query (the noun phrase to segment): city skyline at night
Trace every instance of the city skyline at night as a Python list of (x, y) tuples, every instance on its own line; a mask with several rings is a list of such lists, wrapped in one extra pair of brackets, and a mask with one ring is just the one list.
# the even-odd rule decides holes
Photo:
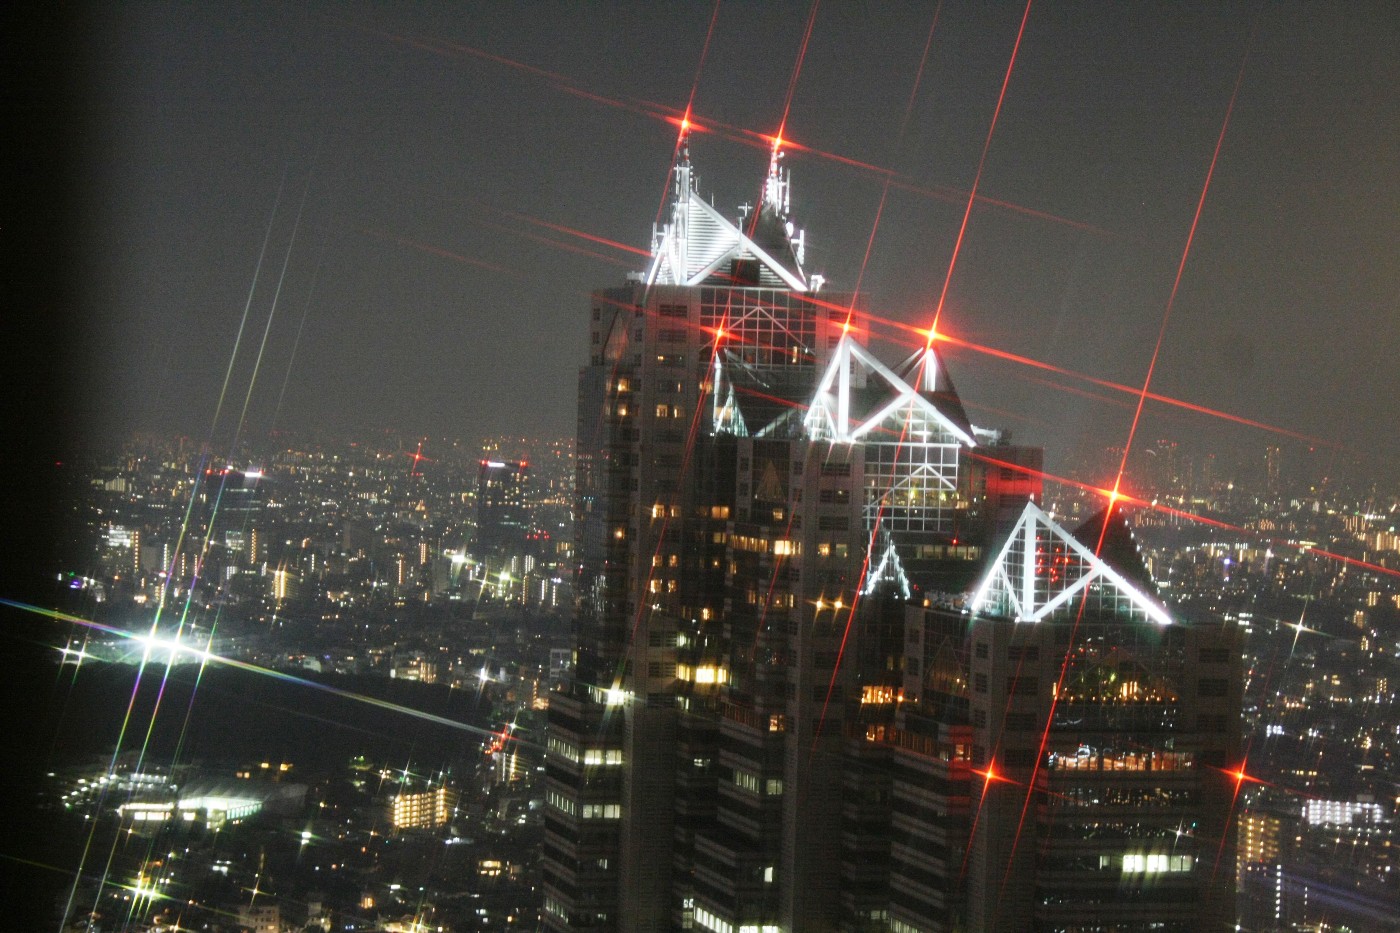
[(76, 925), (86, 914), (134, 931), (218, 918), (352, 928), (709, 930), (713, 933), (1042, 929), (1308, 929), (1393, 929), (1400, 825), (1400, 264), (1400, 21), (1385, 3), (982, 4), (268, 4), (147, 3), (18, 16), (7, 113), (19, 127), (0, 226), (15, 261), (4, 390), (10, 447), (0, 602), (24, 798), (1, 899)]

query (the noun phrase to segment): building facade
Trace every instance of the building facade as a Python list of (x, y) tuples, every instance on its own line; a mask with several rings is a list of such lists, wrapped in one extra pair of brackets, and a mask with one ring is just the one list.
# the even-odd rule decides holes
[(528, 529), (526, 498), (528, 464), (523, 461), (505, 461), (484, 459), (480, 461), (476, 490), (476, 533), (472, 549), (479, 559), (504, 558), (520, 554), (524, 548)]
[[(592, 295), (589, 364), (580, 372), (575, 540), (578, 642), (572, 678), (550, 698), (544, 887), (546, 928), (733, 933), (845, 930), (1131, 929), (1075, 894), (1075, 910), (1058, 909), (1055, 875), (1040, 858), (1103, 861), (1100, 875), (1165, 877), (1155, 844), (1139, 851), (1125, 819), (1122, 846), (1088, 852), (1095, 831), (1048, 803), (1081, 750), (1075, 721), (1053, 718), (1072, 706), (1056, 667), (1092, 629), (1096, 646), (1161, 637), (1174, 661), (1140, 646), (1142, 703), (1167, 704), (1165, 678), (1196, 644), (1152, 596), (1090, 549), (1087, 562), (1059, 527), (1026, 500), (1039, 496), (1040, 451), (1003, 444), (996, 432), (973, 428), (932, 340), (890, 365), (864, 345), (863, 314), (804, 268), (803, 237), (788, 217), (789, 181), (775, 150), (759, 208), (731, 221), (700, 197), (684, 143), (675, 166), (669, 220), (654, 236), (651, 264), (623, 286)], [(1229, 764), (1236, 714), (1209, 748), (1196, 749), (1195, 700), (1178, 699), (1160, 722), (1129, 715), (1087, 746), (1113, 765), (1074, 773), (1075, 789), (1118, 771), (1133, 748), (1156, 780), (1168, 761)], [(1007, 574), (1040, 595), (1056, 589), (1036, 557), (1026, 558), (1027, 522), (1074, 554), (1089, 580), (1032, 619)], [(983, 670), (979, 645), (1024, 659), (1033, 641), (1040, 667), (1012, 678), (1014, 706), (981, 701), (977, 685), (1008, 682), (1004, 668)], [(1193, 814), (1214, 802), (1197, 783), (1180, 786), (1156, 782), (1195, 837), (1223, 829)], [(1193, 847), (1189, 870), (1171, 875), (1199, 882), (1204, 862)], [(1238, 675), (1225, 671), (1226, 703), (1238, 697)], [(1145, 783), (1112, 799), (1149, 801)]]

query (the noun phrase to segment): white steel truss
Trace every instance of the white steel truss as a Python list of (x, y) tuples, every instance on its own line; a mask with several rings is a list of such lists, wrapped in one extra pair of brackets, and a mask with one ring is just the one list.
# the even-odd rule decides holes
[(905, 600), (911, 598), (911, 588), (893, 540), (886, 534), (871, 535), (871, 557), (879, 539), (883, 540), (884, 547), (874, 568), (868, 572), (863, 595), (871, 595), (881, 583), (891, 583)]
[[(840, 340), (819, 383), (805, 420), (809, 437), (840, 443), (853, 443), (880, 429), (888, 419), (903, 417), (907, 427), (919, 433), (906, 436), (906, 442), (928, 442), (931, 427), (941, 434), (951, 435), (953, 442), (976, 447), (976, 441), (966, 430), (944, 414), (920, 389), (936, 385), (938, 357), (932, 349), (925, 350), (917, 368), (919, 388), (912, 386), (846, 333)], [(854, 390), (864, 390), (872, 381), (886, 390), (873, 410), (861, 413), (853, 410)]]
[[(793, 242), (795, 262), (790, 269), (728, 220), (697, 194), (692, 176), (687, 144), (682, 142), (682, 159), (676, 166), (671, 218), (653, 237), (652, 257), (646, 276), (646, 285), (698, 285), (719, 272), (732, 260), (757, 261), (772, 278), (772, 284), (786, 287), (797, 292), (815, 291), (821, 282), (815, 275), (810, 283), (802, 268), (802, 238), (799, 232)], [(778, 165), (779, 153), (775, 151), (765, 186), (765, 208), (786, 216), (789, 183)], [(795, 232), (791, 224), (784, 222), (790, 238)]]
[(1011, 534), (977, 590), (970, 606), (971, 612), (1010, 617), (1022, 622), (1037, 622), (1061, 611), (1074, 612), (1076, 596), (1089, 601), (1087, 608), (1095, 614), (1107, 613), (1165, 625), (1173, 620), (1158, 601), (1139, 589), (1054, 521), (1033, 502), (1028, 502)]
[(770, 375), (791, 371), (794, 366), (805, 365), (815, 357), (815, 320), (801, 299), (789, 300), (786, 293), (770, 289), (749, 289), (738, 295), (729, 289), (705, 289), (707, 293), (723, 295), (723, 304), (706, 299), (701, 308), (701, 327), (716, 332), (713, 369), (712, 416), (713, 433), (761, 437), (784, 431), (798, 418), (790, 408), (782, 416), (748, 421), (738, 399), (735, 383), (763, 389)]
[(717, 434), (727, 434), (742, 437), (749, 436), (749, 430), (739, 406), (733, 384), (727, 379), (720, 352), (716, 352), (713, 365), (712, 418), (713, 431)]

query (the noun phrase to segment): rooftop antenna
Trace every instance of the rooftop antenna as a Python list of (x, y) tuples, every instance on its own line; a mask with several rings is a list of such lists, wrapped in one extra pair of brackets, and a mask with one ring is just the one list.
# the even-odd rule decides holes
[(789, 210), (789, 186), (779, 163), (783, 156), (781, 135), (773, 137), (773, 142), (769, 169), (764, 188), (764, 203), (786, 216)]

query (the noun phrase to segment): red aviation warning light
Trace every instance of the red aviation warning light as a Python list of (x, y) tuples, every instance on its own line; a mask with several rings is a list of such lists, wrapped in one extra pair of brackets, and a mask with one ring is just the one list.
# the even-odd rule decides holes
[(984, 786), (983, 793), (985, 797), (987, 787), (994, 783), (1015, 783), (1012, 779), (998, 772), (996, 769), (994, 761), (989, 761), (987, 765), (986, 769), (969, 769), (971, 773), (984, 779)]
[(937, 322), (935, 319), (935, 323), (926, 330), (926, 338), (925, 350), (931, 349), (936, 341), (941, 338), (937, 330)]
[(1250, 775), (1246, 770), (1247, 763), (1243, 763), (1232, 769), (1227, 769), (1222, 772), (1235, 782), (1236, 794), (1242, 786), (1247, 783), (1261, 784), (1266, 783), (1261, 779)]

